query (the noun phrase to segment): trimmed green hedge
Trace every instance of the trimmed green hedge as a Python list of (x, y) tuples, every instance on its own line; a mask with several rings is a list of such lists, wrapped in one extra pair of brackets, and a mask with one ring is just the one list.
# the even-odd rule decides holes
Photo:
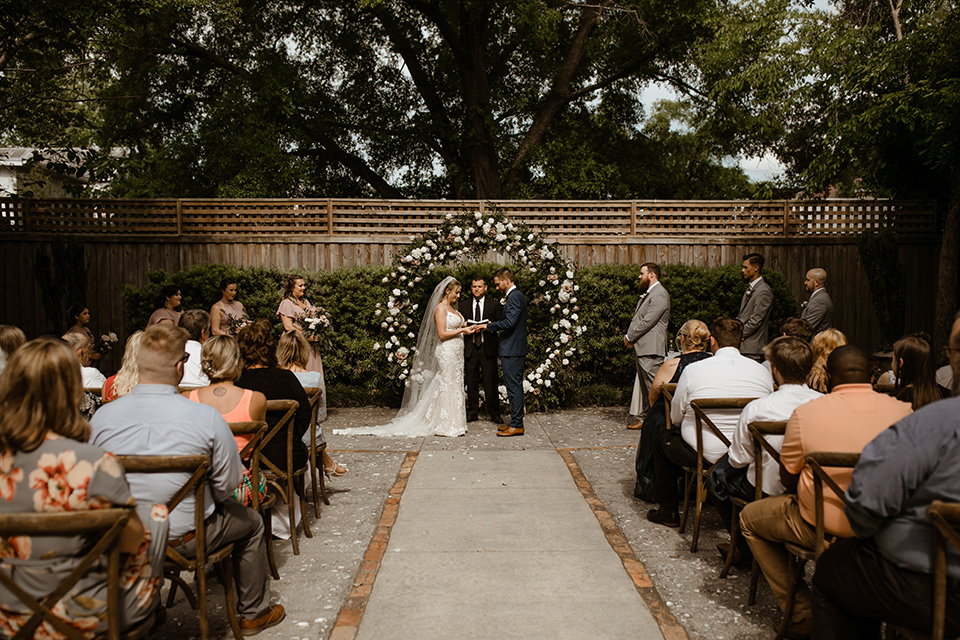
[[(307, 280), (306, 298), (330, 311), (334, 324), (333, 346), (323, 356), (330, 401), (334, 406), (399, 405), (403, 384), (390, 377), (382, 351), (374, 351), (373, 344), (384, 340), (380, 317), (375, 315), (376, 304), (385, 302), (392, 283), (383, 283), (391, 268), (374, 266), (314, 272), (296, 271)], [(563, 405), (626, 403), (632, 390), (634, 368), (632, 354), (622, 343), (639, 295), (639, 265), (603, 265), (577, 269), (575, 280), (579, 287), (579, 315), (588, 331), (575, 343), (578, 351), (556, 379)], [(180, 285), (183, 296), (181, 309), (200, 308), (206, 310), (219, 298), (218, 283), (227, 276), (237, 279), (239, 297), (251, 318), (270, 318), (280, 333), (281, 325), (276, 316), (286, 278), (294, 271), (209, 264), (196, 266), (171, 275), (159, 270), (148, 272), (149, 284), (142, 288), (127, 286), (124, 291), (125, 314), (130, 330), (144, 327), (154, 308), (161, 287), (172, 282)], [(710, 268), (664, 265), (662, 282), (671, 295), (670, 339), (688, 318), (698, 318), (708, 323), (719, 315), (736, 315), (745, 286), (738, 265)], [(770, 324), (772, 338), (784, 320), (799, 313), (783, 275), (765, 268), (763, 275), (775, 292)], [(437, 270), (419, 289), (421, 309), (435, 286), (444, 276), (453, 275), (464, 284), (464, 295), (473, 276), (485, 276), (492, 285), (492, 274), (500, 265), (478, 263)], [(547, 322), (548, 312), (532, 305), (527, 324), (532, 328)], [(536, 366), (541, 345), (533, 344), (527, 362)], [(522, 269), (515, 270), (520, 290), (529, 290)]]

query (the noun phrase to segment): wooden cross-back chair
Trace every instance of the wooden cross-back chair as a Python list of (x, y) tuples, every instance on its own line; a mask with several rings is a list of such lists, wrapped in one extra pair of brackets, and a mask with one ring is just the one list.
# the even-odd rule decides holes
[[(122, 455), (118, 458), (128, 474), (133, 473), (183, 473), (188, 474), (188, 478), (167, 502), (167, 508), (171, 513), (192, 491), (195, 497), (194, 514), (195, 530), (180, 540), (168, 540), (164, 575), (171, 583), (167, 606), (171, 606), (176, 594), (177, 586), (181, 586), (192, 608), (198, 610), (201, 638), (205, 640), (209, 637), (209, 626), (206, 597), (206, 569), (208, 564), (214, 565), (223, 584), (225, 595), (225, 605), (235, 640), (242, 640), (234, 599), (234, 581), (232, 557), (234, 545), (228, 544), (209, 552), (206, 547), (205, 519), (205, 492), (210, 464), (209, 457), (202, 455), (168, 456), (164, 455), (148, 456)], [(195, 541), (195, 553), (193, 558), (187, 558), (177, 549), (191, 540)], [(195, 594), (181, 576), (182, 571), (193, 572), (196, 589)]]
[(262, 446), (269, 427), (265, 421), (254, 421), (252, 422), (233, 422), (227, 423), (234, 435), (250, 436), (250, 440), (239, 452), (241, 460), (250, 460), (247, 464), (250, 471), (252, 494), (250, 507), (259, 513), (264, 523), (265, 539), (269, 567), (273, 578), (279, 581), (280, 577), (275, 558), (272, 541), (270, 510), (276, 502), (276, 494), (268, 491), (262, 500), (257, 489), (257, 480), (261, 471)]
[(325, 441), (318, 445), (316, 435), (320, 402), (323, 398), (323, 388), (308, 387), (304, 389), (310, 399), (311, 411), (310, 439), (309, 452), (314, 512), (315, 517), (320, 518), (320, 509), (319, 502), (321, 495), (325, 506), (330, 504), (326, 489), (325, 478), (322, 468), (323, 455), (327, 445)]
[(945, 631), (945, 620), (947, 589), (947, 553), (948, 545), (952, 546), (956, 551), (960, 552), (960, 503), (946, 503), (936, 499), (927, 509), (926, 514), (934, 526), (934, 555), (933, 572), (934, 586), (933, 597), (932, 640), (943, 640)]
[[(771, 456), (779, 465), (780, 461), (779, 450), (772, 445), (767, 438), (771, 436), (783, 436), (785, 432), (787, 421), (754, 421), (747, 426), (753, 441), (754, 449), (755, 477), (754, 482), (755, 490), (754, 501), (763, 498), (763, 457), (764, 453)], [(731, 525), (731, 548), (720, 577), (725, 578), (733, 561), (733, 551), (737, 537), (742, 534), (739, 519), (739, 514), (748, 501), (732, 496), (733, 514)], [(752, 565), (748, 601), (751, 606), (755, 604), (760, 572), (758, 562), (754, 559)]]
[(707, 500), (706, 479), (716, 463), (706, 466), (703, 454), (703, 430), (708, 428), (728, 449), (731, 443), (729, 439), (723, 434), (708, 415), (707, 411), (728, 410), (740, 410), (756, 398), (702, 398), (692, 400), (690, 405), (695, 414), (697, 460), (696, 467), (684, 467), (685, 474), (684, 487), (684, 502), (680, 525), (680, 533), (684, 532), (688, 518), (691, 492), (695, 489), (695, 508), (694, 527), (690, 551), (694, 554), (697, 550), (703, 503)]
[(673, 397), (677, 387), (677, 383), (663, 383), (660, 388), (661, 390), (661, 394), (664, 399), (664, 405), (666, 417), (666, 428), (668, 429), (672, 427), (671, 420), (671, 408)]
[(825, 528), (824, 511), (824, 484), (846, 505), (845, 492), (827, 472), (825, 468), (854, 468), (861, 454), (849, 452), (812, 452), (806, 456), (806, 462), (813, 472), (815, 505), (815, 544), (813, 548), (791, 543), (785, 545), (792, 568), (789, 575), (787, 601), (782, 622), (775, 640), (783, 638), (787, 628), (790, 624), (795, 603), (796, 588), (803, 576), (807, 562), (816, 561), (829, 543)]
[[(59, 618), (51, 610), (103, 556), (107, 554), (107, 589), (108, 597), (107, 616), (108, 630), (105, 638), (117, 640), (121, 637), (120, 620), (120, 563), (119, 540), (122, 531), (134, 512), (134, 507), (68, 512), (5, 514), (0, 518), (0, 537), (7, 538), (18, 536), (67, 536), (85, 534), (99, 534), (99, 539), (82, 558), (79, 564), (48, 594), (40, 600), (23, 590), (5, 570), (0, 570), (0, 584), (33, 612), (14, 636), (12, 640), (26, 640), (33, 638), (39, 626), (45, 622), (71, 640), (86, 640), (86, 634)], [(124, 638), (144, 635), (153, 622), (153, 615), (123, 634)], [(16, 573), (15, 560), (12, 572)]]
[(294, 554), (299, 556), (299, 543), (296, 529), (295, 510), (295, 501), (299, 499), (305, 536), (313, 538), (306, 515), (305, 478), (309, 468), (309, 462), (301, 468), (294, 468), (293, 455), (295, 432), (293, 422), (300, 404), (294, 400), (268, 400), (266, 404), (267, 415), (281, 414), (280, 418), (269, 430), (263, 441), (264, 446), (272, 440), (280, 430), (286, 428), (286, 463), (283, 469), (265, 456), (260, 459), (268, 482), (278, 490), (281, 498), (287, 504), (291, 531), (291, 540)]

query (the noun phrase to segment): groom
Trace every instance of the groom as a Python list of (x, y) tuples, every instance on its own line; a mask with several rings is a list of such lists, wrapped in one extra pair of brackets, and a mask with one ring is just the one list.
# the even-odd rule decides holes
[(512, 271), (503, 267), (493, 276), (496, 288), (505, 294), (506, 299), (501, 320), (483, 325), (485, 331), (498, 332), (500, 358), (511, 411), (510, 424), (499, 427), (497, 435), (504, 437), (519, 436), (524, 434), (523, 418), (524, 414), (523, 379), (527, 349), (527, 335), (526, 326), (528, 305), (525, 296), (514, 284)]

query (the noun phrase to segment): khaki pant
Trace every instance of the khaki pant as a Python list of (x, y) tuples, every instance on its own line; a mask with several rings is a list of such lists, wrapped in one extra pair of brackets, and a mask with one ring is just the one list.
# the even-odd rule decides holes
[[(792, 543), (812, 548), (816, 545), (815, 528), (801, 517), (796, 495), (782, 495), (767, 498), (747, 504), (740, 513), (740, 522), (743, 534), (775, 597), (782, 610), (786, 609), (788, 587), (791, 571), (785, 543)], [(800, 581), (796, 589), (795, 603), (791, 622), (798, 622), (812, 615), (811, 593), (805, 582)]]

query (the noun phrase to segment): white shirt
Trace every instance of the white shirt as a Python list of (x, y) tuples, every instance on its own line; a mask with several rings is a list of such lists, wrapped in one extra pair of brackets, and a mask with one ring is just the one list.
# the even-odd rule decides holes
[[(759, 363), (743, 356), (733, 347), (725, 347), (717, 350), (713, 357), (688, 365), (681, 374), (671, 406), (671, 419), (674, 424), (681, 424), (681, 433), (685, 442), (696, 449), (696, 425), (694, 412), (690, 406), (690, 400), (705, 398), (759, 398), (769, 396), (773, 391), (773, 383), (769, 372)], [(718, 428), (728, 439), (732, 438), (738, 422), (740, 410), (715, 410), (710, 412), (710, 418)], [(703, 432), (704, 458), (712, 464), (727, 452), (727, 447), (705, 426)]]
[(185, 346), (185, 350), (190, 356), (184, 367), (184, 374), (179, 386), (195, 388), (208, 386), (210, 384), (209, 379), (202, 371), (201, 364), (201, 354), (202, 346), (199, 341), (188, 340)]
[[(747, 479), (754, 485), (755, 473), (754, 442), (747, 427), (750, 423), (756, 421), (785, 421), (789, 419), (795, 408), (821, 396), (820, 392), (799, 384), (784, 384), (776, 391), (767, 397), (758, 399), (747, 405), (742, 412), (729, 449), (729, 459), (732, 466), (738, 468), (749, 465)], [(785, 490), (780, 481), (779, 464), (764, 450), (762, 461), (763, 470), (762, 487), (765, 493), (772, 496), (783, 494)], [(783, 436), (766, 436), (766, 440), (779, 452), (783, 440)]]
[(87, 367), (81, 366), (82, 384), (83, 388), (102, 388), (106, 380), (105, 376), (100, 371), (94, 367)]
[(504, 298), (506, 298), (516, 287), (515, 283), (514, 285), (513, 283), (504, 294)]
[(953, 379), (954, 378), (952, 370), (949, 364), (936, 370), (935, 379), (936, 377), (936, 383), (948, 389), (952, 389)]

